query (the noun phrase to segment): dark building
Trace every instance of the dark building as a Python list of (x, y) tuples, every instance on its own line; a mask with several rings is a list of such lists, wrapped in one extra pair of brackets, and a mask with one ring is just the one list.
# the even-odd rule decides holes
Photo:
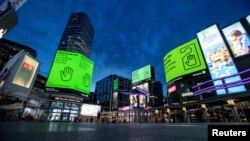
[(33, 49), (25, 45), (20, 44), (6, 39), (0, 39), (0, 70), (2, 70), (4, 65), (5, 64), (16, 54), (20, 51), (23, 50), (29, 54), (33, 57), (36, 58), (37, 54), (37, 52)]
[(94, 29), (88, 16), (84, 13), (72, 13), (70, 17), (64, 31), (60, 42), (58, 48), (60, 50), (65, 50), (73, 52), (78, 52), (88, 57), (90, 56), (91, 50), (92, 45), (94, 36)]
[[(107, 111), (116, 110), (120, 107), (123, 106), (128, 105), (128, 96), (123, 95), (121, 92), (122, 91), (129, 91), (131, 88), (131, 80), (117, 75), (109, 75), (101, 80), (97, 81), (95, 91), (97, 98), (96, 100), (102, 105), (103, 110)], [(117, 81), (118, 85), (117, 84), (117, 89), (114, 89), (114, 83), (115, 79)]]

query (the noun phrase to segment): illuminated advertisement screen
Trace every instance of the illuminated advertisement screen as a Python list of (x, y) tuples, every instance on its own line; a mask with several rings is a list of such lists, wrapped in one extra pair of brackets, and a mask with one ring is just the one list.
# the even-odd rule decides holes
[(250, 16), (249, 14), (246, 18), (246, 19), (250, 25)]
[(167, 54), (166, 55), (163, 60), (164, 64), (164, 65), (166, 80), (168, 82), (172, 80), (181, 76), (195, 72), (206, 69), (206, 67), (201, 50), (199, 45), (197, 39), (195, 39), (178, 47), (173, 50)]
[[(149, 87), (148, 82), (146, 82), (132, 87), (134, 90), (137, 86), (138, 87), (148, 92), (149, 92)], [(149, 102), (149, 96), (146, 96), (147, 102)]]
[(138, 107), (137, 95), (129, 95), (130, 105), (133, 107)]
[(118, 79), (115, 79), (113, 83), (113, 87), (114, 91), (117, 91), (118, 89)]
[(21, 64), (18, 69), (16, 74), (15, 74), (14, 78), (12, 82), (13, 83), (20, 86), (27, 88), (30, 88), (31, 84), (38, 67), (39, 63), (34, 59), (26, 55), (25, 55), (21, 63)]
[(118, 92), (114, 92), (113, 95), (113, 105), (112, 103), (113, 107), (114, 108), (118, 108)]
[(246, 32), (246, 30), (245, 30), (240, 22), (237, 22), (223, 29), (222, 30), (232, 51), (235, 57), (236, 57), (248, 54), (250, 53), (250, 40), (249, 36)]
[[(231, 56), (222, 37), (218, 28), (216, 24), (198, 33), (197, 34), (200, 43), (205, 57), (206, 62), (209, 68), (209, 69), (212, 79), (222, 78), (223, 77), (238, 73), (237, 68), (236, 68)], [(238, 87), (233, 87), (228, 89), (229, 93), (233, 93), (245, 91), (246, 90), (244, 86), (236, 86)], [(225, 79), (225, 83), (228, 83), (240, 80), (242, 79), (238, 76), (237, 76)], [(217, 94), (219, 95), (224, 94), (226, 93), (225, 89), (219, 89), (221, 90), (216, 90)], [(214, 81), (214, 85), (218, 85), (222, 84), (222, 80), (217, 80), (219, 81)]]
[(57, 51), (56, 56), (53, 63), (46, 85), (46, 87), (61, 88), (67, 88), (79, 91), (84, 93), (85, 94), (89, 94), (91, 85), (94, 63), (90, 60), (81, 54), (80, 53), (76, 53), (64, 51)]
[(143, 95), (139, 95), (139, 107), (143, 107), (143, 109), (146, 105), (146, 97)]
[(176, 91), (176, 86), (174, 85), (168, 88), (168, 92), (169, 94)]
[(81, 107), (81, 113), (80, 114), (84, 116), (97, 116), (98, 112), (102, 111), (101, 110), (101, 106), (99, 105), (85, 104), (84, 103)]
[(151, 78), (151, 69), (150, 65), (148, 65), (142, 68), (132, 72), (132, 83), (136, 83), (147, 79)]

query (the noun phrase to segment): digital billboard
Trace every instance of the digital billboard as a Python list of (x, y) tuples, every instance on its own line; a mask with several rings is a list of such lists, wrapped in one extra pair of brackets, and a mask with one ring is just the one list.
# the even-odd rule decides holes
[(133, 84), (144, 80), (152, 78), (151, 77), (151, 69), (150, 65), (148, 65), (142, 68), (132, 72), (132, 82)]
[(249, 14), (246, 18), (246, 19), (250, 25), (250, 16)]
[(173, 85), (168, 88), (168, 92), (169, 94), (176, 91), (176, 87), (177, 86)]
[(199, 71), (206, 69), (206, 67), (200, 47), (198, 43), (197, 39), (195, 39), (178, 47), (173, 50), (167, 54), (165, 56), (163, 60), (164, 66), (165, 71), (166, 81), (169, 82), (172, 80), (184, 75)]
[(137, 95), (129, 95), (130, 105), (133, 107), (138, 107)]
[(81, 113), (80, 114), (84, 116), (97, 116), (98, 112), (102, 111), (101, 110), (101, 106), (99, 105), (85, 104), (84, 103), (81, 107)]
[(229, 45), (231, 50), (232, 50), (234, 56), (237, 57), (248, 54), (250, 53), (250, 40), (249, 36), (246, 32), (246, 30), (245, 30), (240, 22), (237, 22), (229, 26), (222, 29), (223, 33), (226, 38), (227, 41)]
[[(201, 45), (202, 50), (204, 54), (206, 62), (208, 66), (212, 79), (223, 78), (221, 77), (229, 76), (233, 74), (238, 73), (237, 69), (224, 41), (216, 24), (206, 29), (198, 33), (197, 32), (198, 39)], [(241, 86), (233, 87), (228, 89), (229, 93), (241, 92), (246, 90), (244, 86), (243, 85)], [(228, 83), (240, 80), (242, 79), (238, 76), (237, 76), (225, 79), (225, 83)], [(224, 94), (226, 93), (225, 89), (219, 89), (221, 90), (216, 90), (217, 94), (219, 95)], [(214, 81), (214, 85), (218, 85), (222, 84), (222, 80), (217, 80), (219, 81)]]
[(139, 95), (139, 107), (143, 107), (143, 109), (146, 105), (146, 97), (143, 95)]
[(81, 54), (79, 53), (70, 52), (64, 51), (57, 51), (51, 70), (46, 84), (46, 87), (59, 88), (66, 88), (76, 90), (81, 92), (85, 94), (89, 94), (91, 86), (92, 76), (94, 64), (93, 62)]
[(30, 88), (31, 84), (35, 74), (36, 74), (37, 69), (39, 64), (39, 62), (38, 62), (34, 59), (33, 58), (28, 56), (29, 55), (24, 55), (24, 57), (16, 73), (12, 82), (12, 83), (26, 88)]
[(115, 79), (113, 82), (113, 90), (116, 91), (118, 90), (118, 79)]
[(113, 109), (114, 108), (118, 108), (118, 92), (114, 92), (113, 95), (113, 99), (112, 102), (113, 100), (112, 104)]

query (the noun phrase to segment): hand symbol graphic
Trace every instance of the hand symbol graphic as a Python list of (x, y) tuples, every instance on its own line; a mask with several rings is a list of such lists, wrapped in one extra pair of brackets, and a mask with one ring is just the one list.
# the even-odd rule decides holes
[(69, 67), (65, 67), (64, 70), (63, 69), (60, 73), (61, 75), (61, 79), (64, 81), (70, 81), (72, 77), (73, 71), (73, 69), (72, 68), (68, 66)]

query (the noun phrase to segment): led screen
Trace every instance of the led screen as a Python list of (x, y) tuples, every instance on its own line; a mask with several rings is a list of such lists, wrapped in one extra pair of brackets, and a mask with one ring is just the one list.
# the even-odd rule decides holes
[[(238, 72), (233, 61), (231, 56), (216, 24), (198, 33), (197, 34), (200, 43), (205, 57), (206, 62), (209, 68), (209, 69), (212, 79), (215, 79), (220, 78), (234, 74)], [(241, 92), (246, 90), (244, 86), (236, 86), (238, 87), (233, 87), (228, 89), (229, 93)], [(238, 76), (230, 78), (224, 80), (226, 81), (224, 82), (228, 83), (236, 81), (242, 79)], [(225, 89), (221, 89), (216, 91), (218, 95), (226, 93)], [(214, 85), (218, 85), (222, 84), (222, 80), (217, 80), (219, 81), (214, 81)]]
[(16, 74), (15, 74), (14, 78), (12, 82), (13, 83), (20, 86), (27, 88), (30, 88), (31, 84), (38, 67), (39, 63), (34, 59), (26, 55), (25, 55), (21, 63), (21, 64), (18, 69)]
[(136, 83), (147, 79), (151, 78), (151, 69), (150, 65), (148, 65), (142, 68), (132, 72), (132, 83)]
[(137, 95), (129, 95), (130, 105), (133, 107), (138, 107)]
[(81, 115), (86, 116), (97, 116), (98, 112), (102, 111), (101, 110), (101, 106), (99, 105), (85, 104), (83, 104), (81, 108)]
[(114, 92), (113, 95), (113, 105), (112, 103), (113, 107), (114, 108), (118, 108), (118, 92)]
[(248, 54), (250, 53), (250, 40), (249, 35), (248, 35), (240, 22), (237, 22), (223, 29), (222, 30), (232, 51), (234, 56), (236, 57)]
[(139, 95), (139, 107), (145, 107), (146, 103), (146, 97), (143, 95)]
[(166, 55), (163, 60), (164, 64), (164, 65), (166, 80), (168, 82), (172, 80), (181, 76), (195, 72), (206, 69), (206, 66), (204, 61), (203, 56), (201, 52), (200, 47), (198, 43), (197, 39), (195, 39), (178, 47), (167, 54)]
[(117, 91), (118, 89), (118, 79), (115, 79), (113, 83), (113, 87), (114, 91)]
[(168, 88), (168, 92), (169, 94), (176, 91), (176, 86), (174, 85)]
[(93, 69), (94, 63), (90, 60), (81, 54), (77, 53), (70, 52), (64, 51), (57, 51), (56, 56), (53, 63), (46, 85), (46, 87), (61, 88), (67, 88), (79, 91), (84, 93), (85, 94), (89, 94), (91, 85)]
[(250, 25), (250, 16), (249, 14), (246, 18), (246, 19)]

